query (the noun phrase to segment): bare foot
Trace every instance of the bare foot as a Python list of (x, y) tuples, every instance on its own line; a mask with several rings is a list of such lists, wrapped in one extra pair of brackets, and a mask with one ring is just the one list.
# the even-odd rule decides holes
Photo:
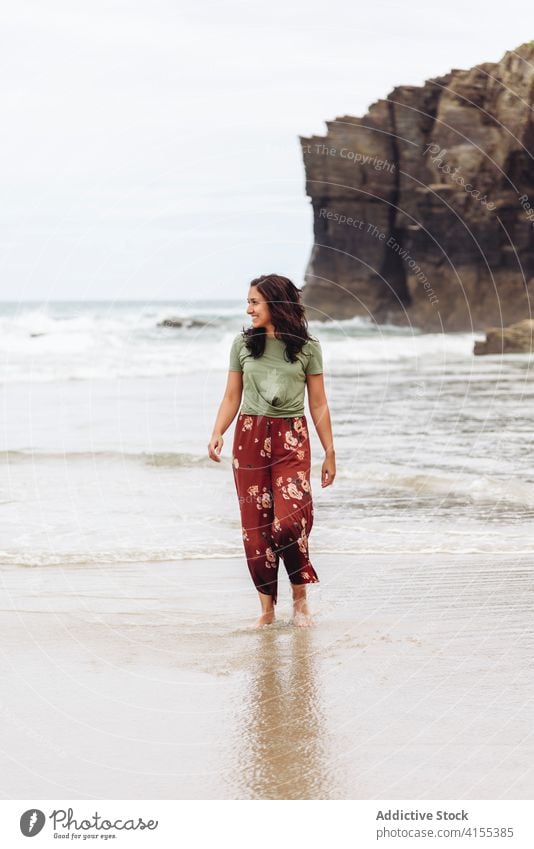
[(298, 627), (308, 627), (313, 624), (313, 620), (308, 608), (306, 598), (293, 601), (293, 616), (292, 623)]
[(292, 624), (297, 627), (309, 627), (313, 625), (313, 620), (310, 614), (304, 614), (300, 612), (297, 612), (293, 614)]
[(257, 628), (267, 625), (272, 624), (275, 620), (275, 614), (274, 610), (267, 612), (263, 613), (259, 618), (255, 626)]

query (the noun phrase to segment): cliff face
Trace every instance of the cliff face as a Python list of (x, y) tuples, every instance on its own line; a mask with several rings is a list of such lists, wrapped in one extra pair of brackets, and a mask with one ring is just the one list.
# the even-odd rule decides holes
[(468, 70), (453, 70), (444, 76), (426, 81), (424, 86), (401, 86), (374, 104), (363, 118), (346, 116), (327, 123), (327, 135), (301, 139), (306, 175), (306, 190), (313, 204), (315, 242), (307, 270), (303, 298), (311, 318), (342, 318), (365, 314), (380, 322), (407, 323), (430, 330), (481, 330), (487, 323), (499, 325), (529, 317), (534, 286), (534, 41), (507, 53), (499, 63), (485, 63)]

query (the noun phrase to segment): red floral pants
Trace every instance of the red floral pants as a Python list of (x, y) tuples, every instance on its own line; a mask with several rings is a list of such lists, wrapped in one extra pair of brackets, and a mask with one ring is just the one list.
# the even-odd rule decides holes
[(283, 559), (291, 584), (314, 583), (320, 581), (308, 556), (308, 538), (313, 522), (313, 506), (310, 482), (311, 453), (306, 417), (302, 416), (288, 418), (270, 417), (241, 413), (236, 422), (232, 454), (233, 473), (240, 507), (243, 540), (248, 567), (253, 581), (258, 591), (273, 596), (273, 603), (277, 604), (277, 585), (279, 558)]

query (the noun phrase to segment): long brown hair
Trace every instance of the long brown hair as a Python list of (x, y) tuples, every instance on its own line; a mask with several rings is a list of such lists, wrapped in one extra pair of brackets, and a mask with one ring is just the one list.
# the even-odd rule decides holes
[[(249, 285), (257, 288), (268, 304), (272, 323), (275, 329), (275, 337), (285, 342), (285, 358), (291, 362), (297, 362), (299, 352), (308, 340), (317, 341), (310, 336), (304, 307), (300, 299), (300, 294), (302, 290), (295, 286), (289, 278), (274, 274), (260, 276), (252, 280)], [(242, 329), (246, 347), (254, 358), (258, 358), (264, 353), (266, 341), (266, 331), (264, 327)]]

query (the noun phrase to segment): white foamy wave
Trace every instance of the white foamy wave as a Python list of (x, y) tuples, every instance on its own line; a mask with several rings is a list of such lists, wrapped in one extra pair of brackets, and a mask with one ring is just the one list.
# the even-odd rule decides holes
[(199, 454), (158, 451), (151, 452), (89, 451), (54, 452), (36, 451), (8, 450), (0, 453), (0, 465), (11, 466), (18, 463), (36, 465), (40, 463), (49, 463), (60, 462), (64, 464), (83, 463), (89, 461), (93, 464), (99, 462), (106, 464), (113, 462), (120, 463), (128, 461), (148, 466), (175, 468), (182, 468), (213, 467), (213, 461), (205, 454)]
[(474, 341), (476, 337), (472, 334), (435, 334), (406, 335), (376, 334), (372, 336), (344, 338), (334, 341), (330, 339), (323, 340), (322, 346), (330, 366), (351, 365), (356, 366), (361, 363), (391, 363), (406, 359), (415, 359), (432, 357), (440, 361), (446, 360), (452, 356), (466, 358), (470, 358), (473, 354)]
[[(246, 563), (241, 545), (231, 545), (209, 549), (192, 546), (181, 549), (138, 549), (126, 551), (113, 550), (68, 552), (61, 553), (35, 550), (10, 552), (0, 550), (0, 566), (35, 567), (60, 567), (109, 566), (131, 563), (144, 563), (149, 570), (151, 563), (215, 560), (230, 560), (237, 559), (243, 562), (243, 574), (245, 575)], [(459, 542), (456, 546), (442, 540), (434, 545), (428, 541), (418, 544), (413, 541), (390, 543), (376, 543), (371, 546), (362, 545), (353, 542), (344, 547), (337, 547), (314, 545), (311, 550), (311, 559), (318, 556), (354, 556), (359, 562), (363, 556), (383, 555), (390, 558), (405, 555), (433, 555), (437, 554), (466, 555), (505, 555), (509, 557), (531, 557), (534, 553), (534, 543), (530, 544), (498, 546), (485, 543), (481, 540), (479, 544), (467, 544)]]
[(380, 487), (384, 499), (391, 498), (394, 490), (403, 490), (412, 493), (416, 496), (437, 496), (463, 498), (472, 502), (488, 502), (513, 504), (534, 511), (534, 483), (516, 477), (505, 479), (485, 474), (451, 473), (427, 473), (416, 470), (390, 468), (373, 465), (360, 465), (356, 471), (352, 471), (350, 466), (340, 468), (337, 472), (337, 480), (359, 481), (362, 486)]
[[(231, 342), (236, 333), (249, 323), (242, 303), (223, 301), (219, 302), (134, 303), (98, 303), (0, 304), (0, 380), (4, 382), (86, 380), (107, 380), (131, 377), (162, 377), (208, 370), (226, 370)], [(334, 372), (373, 366), (379, 370), (407, 359), (433, 358), (441, 362), (452, 357), (471, 358), (475, 334), (422, 334), (410, 329), (374, 325), (362, 316), (337, 322), (310, 322), (310, 332), (321, 340), (326, 368)], [(186, 323), (181, 327), (162, 326), (160, 322), (174, 317)]]

